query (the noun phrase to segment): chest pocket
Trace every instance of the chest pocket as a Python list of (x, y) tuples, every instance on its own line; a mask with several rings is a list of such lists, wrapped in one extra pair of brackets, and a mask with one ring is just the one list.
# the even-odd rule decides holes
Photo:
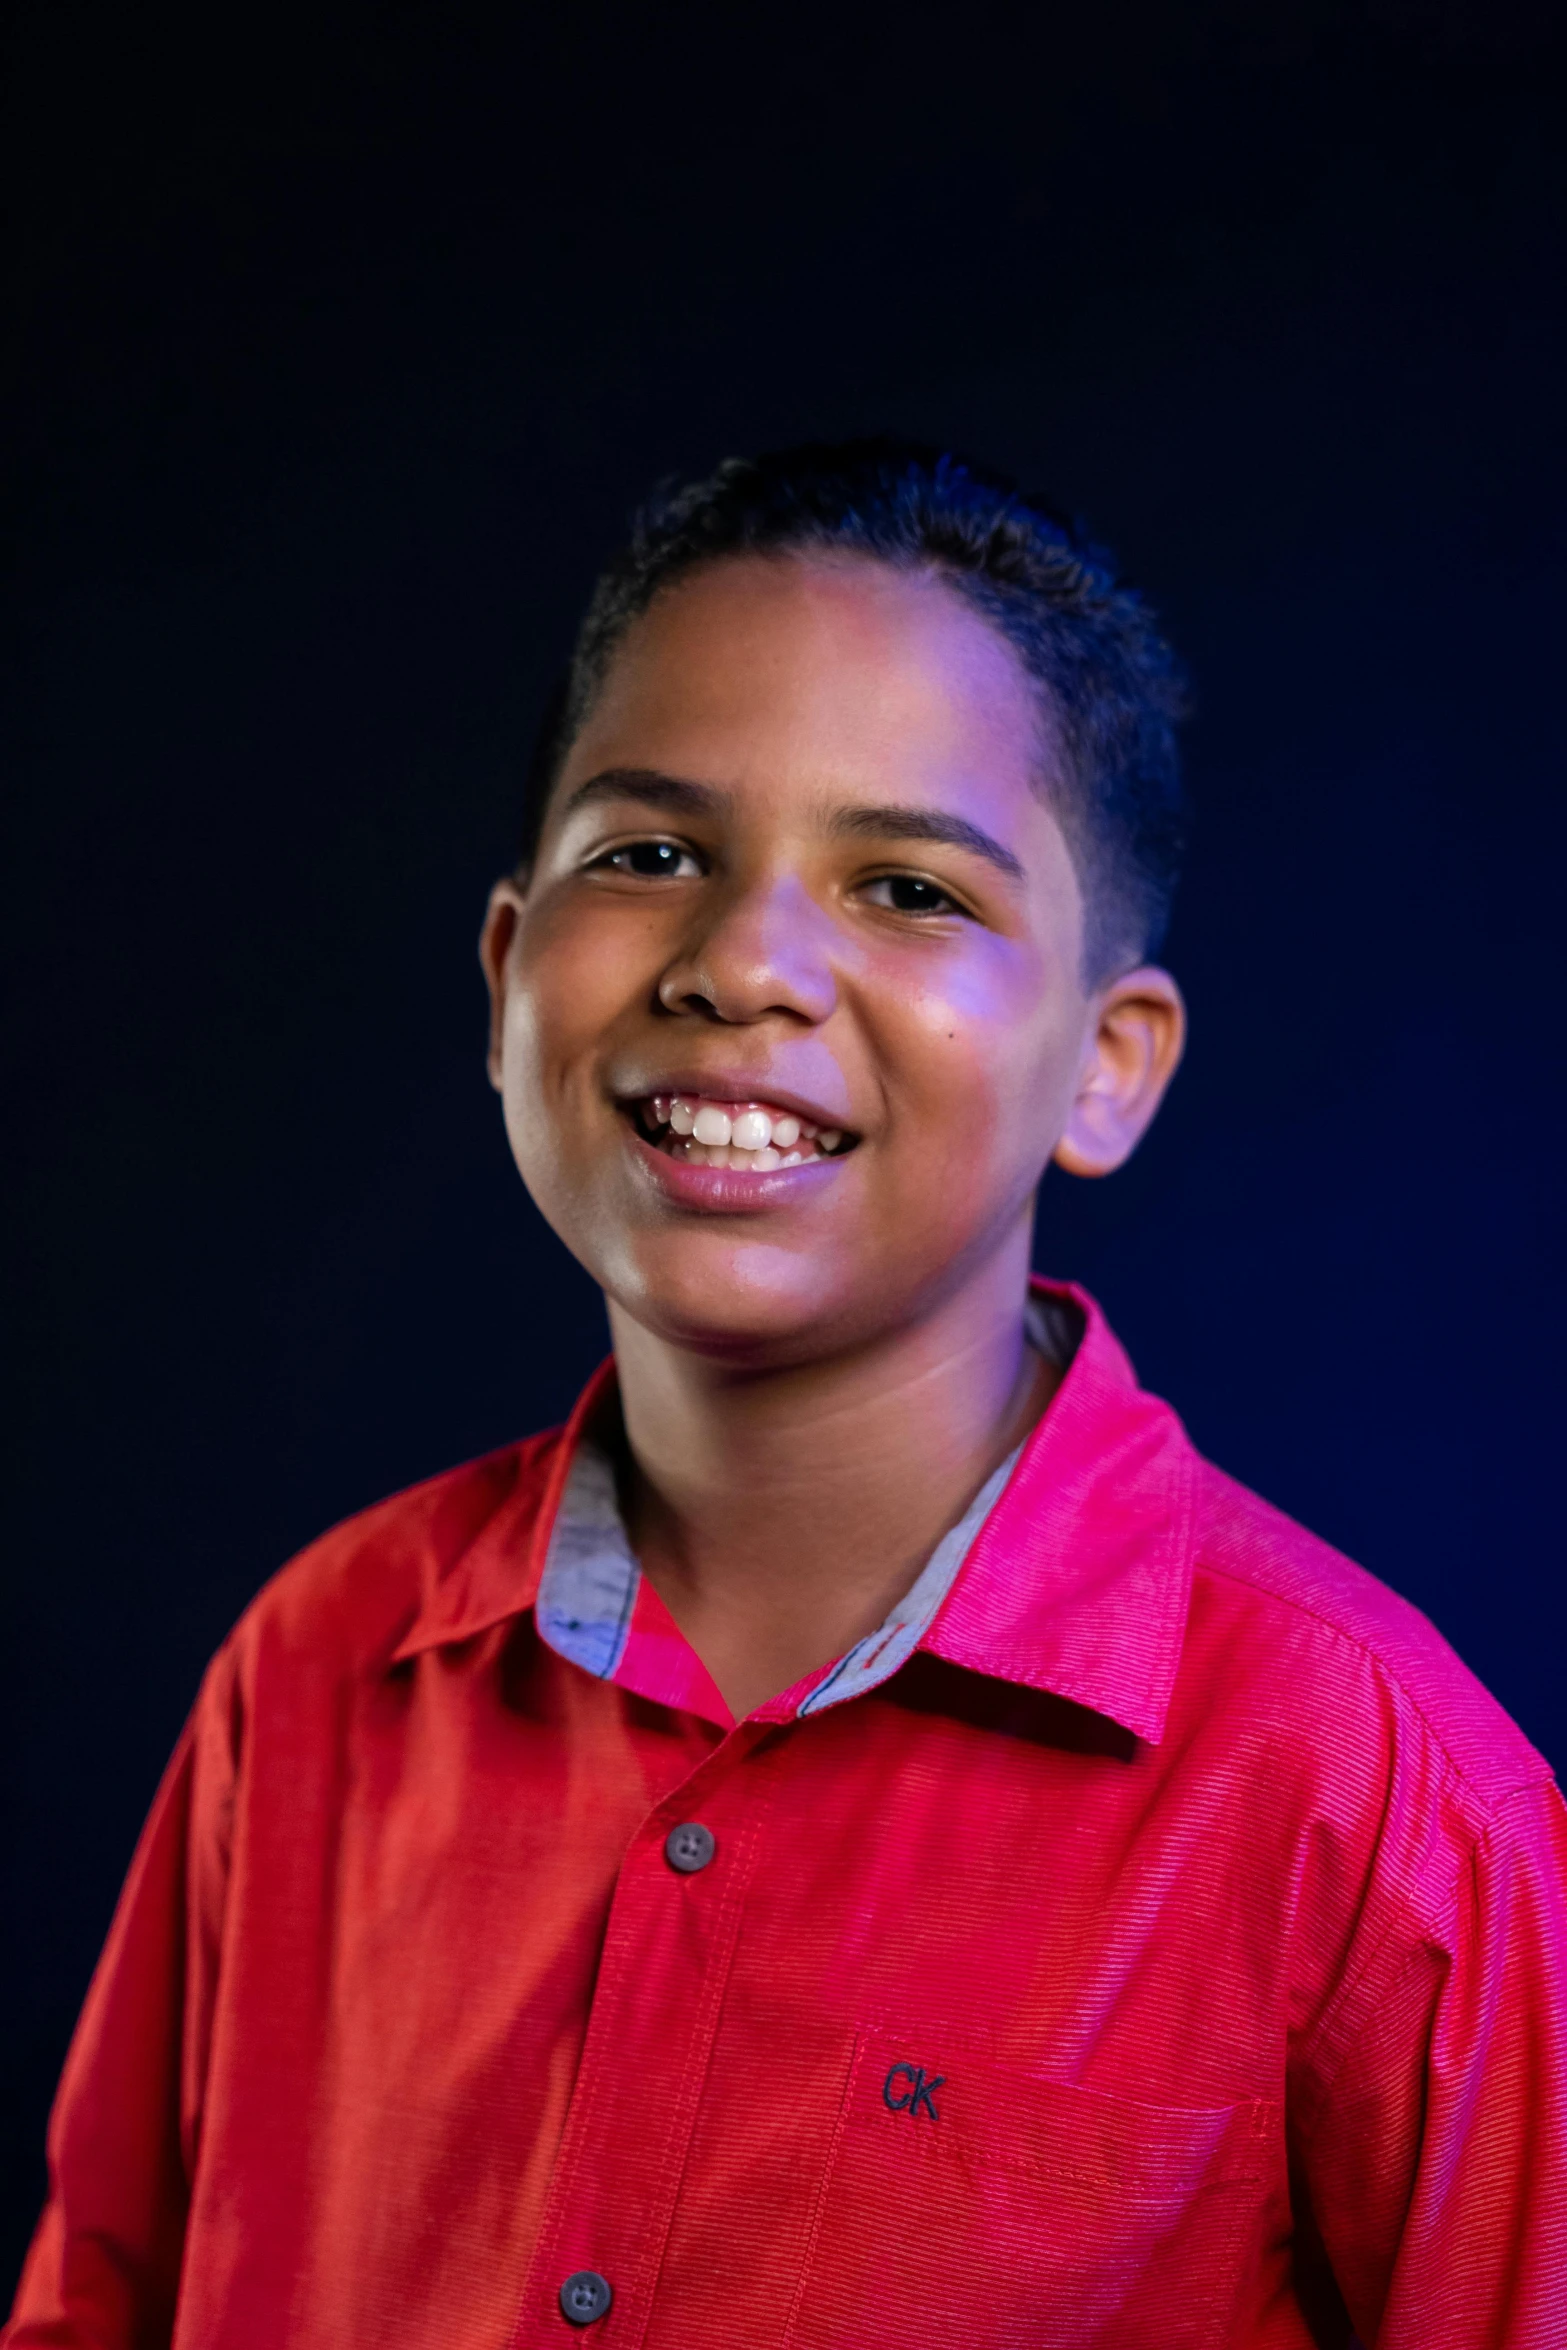
[(1271, 2170), (1277, 2108), (1262, 2102), (1202, 2110), (1152, 2106), (1012, 2072), (918, 2038), (860, 2034), (786, 2340), (789, 2350), (870, 2350), (877, 2345), (920, 2345), (922, 2350), (1215, 2350), (1230, 2339)]

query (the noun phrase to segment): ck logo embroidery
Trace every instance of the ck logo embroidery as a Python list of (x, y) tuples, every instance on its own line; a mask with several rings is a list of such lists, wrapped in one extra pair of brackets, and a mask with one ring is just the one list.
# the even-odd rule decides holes
[(893, 2112), (906, 2111), (916, 2117), (923, 2112), (934, 2122), (940, 2119), (932, 2092), (944, 2086), (945, 2076), (928, 2076), (922, 2068), (906, 2062), (899, 2062), (892, 2066), (883, 2084), (882, 2094), (885, 2105)]

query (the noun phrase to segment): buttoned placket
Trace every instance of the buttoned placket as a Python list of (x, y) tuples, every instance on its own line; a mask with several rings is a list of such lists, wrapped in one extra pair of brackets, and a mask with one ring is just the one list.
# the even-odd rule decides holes
[[(997, 1467), (885, 1624), (827, 1670), (730, 1730), (707, 1758), (649, 1814), (631, 1841), (617, 1877), (577, 2076), (512, 2350), (589, 2329), (598, 2345), (639, 2343), (645, 2337), (720, 2013), (772, 1773), (764, 1747), (779, 1752), (824, 1705), (840, 1706), (883, 1682), (915, 1648), (1017, 1463), (1021, 1447)], [(642, 1578), (619, 1514), (613, 1463), (586, 1435), (585, 1413), (540, 1566), (537, 1624), (548, 1645), (594, 1677), (639, 1683), (626, 1667)], [(1036, 1301), (1030, 1308), (1030, 1337), (1046, 1353), (1060, 1353)], [(668, 1691), (642, 1683), (644, 1694), (667, 1702)], [(659, 1984), (656, 2013), (648, 2006), (650, 1982)], [(685, 1981), (690, 1995), (671, 1995), (669, 1985)], [(712, 1859), (694, 1858), (712, 1837)]]
[[(582, 2338), (602, 2347), (639, 2345), (648, 2331), (662, 2258), (674, 2215), (782, 1748), (798, 1731), (794, 1723), (763, 1714), (739, 1724), (646, 1816), (627, 1849), (612, 1898), (579, 2068), (511, 2350), (539, 2350), (570, 2341), (577, 2329), (562, 2316), (561, 2289), (574, 2275), (589, 2271), (607, 2282), (613, 2299)], [(675, 1829), (695, 1824), (713, 1837), (712, 1859), (695, 1869), (671, 1858), (665, 1847)]]

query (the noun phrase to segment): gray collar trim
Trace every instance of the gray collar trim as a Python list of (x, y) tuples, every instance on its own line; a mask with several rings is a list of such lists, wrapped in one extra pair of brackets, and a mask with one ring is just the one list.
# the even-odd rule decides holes
[(797, 1710), (803, 1718), (871, 1690), (893, 1675), (911, 1657), (951, 1588), (973, 1542), (1021, 1456), (1021, 1444), (993, 1472), (958, 1523), (939, 1542), (913, 1585), (896, 1603), (880, 1627), (849, 1650), (807, 1696)]
[(618, 1505), (614, 1462), (602, 1447), (584, 1438), (572, 1462), (552, 1531), (535, 1606), (535, 1621), (544, 1640), (560, 1654), (599, 1678), (612, 1678), (624, 1654), (641, 1571), (631, 1551)]

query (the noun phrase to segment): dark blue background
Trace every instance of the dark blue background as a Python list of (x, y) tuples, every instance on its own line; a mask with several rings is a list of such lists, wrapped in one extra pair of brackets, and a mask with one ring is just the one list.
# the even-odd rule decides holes
[(7, 527), (7, 1162), (17, 1384), (8, 1415), (4, 2224), (16, 2253), (38, 2201), (43, 2107), (139, 1821), (207, 1656), (266, 1574), (333, 1517), (561, 1413), (604, 1338), (597, 1298), (522, 1197), (484, 1077), (475, 933), (488, 881), (511, 850), (520, 749), (593, 567), (648, 479), (737, 448), (882, 425), (969, 446), (1082, 508), (1156, 597), (1197, 673), (1195, 852), (1170, 951), (1195, 1013), (1191, 1058), (1145, 1153), (1112, 1184), (1046, 1186), (1040, 1261), (1085, 1277), (1203, 1446), (1421, 1604), (1558, 1764), (1567, 1756), (1562, 1666), (1564, 637), (1567, 371), (1560, 11), (1519, 5), (1223, 5), (759, 11), (332, 7), (309, 30), (254, 4), (186, 13), (28, 0), (11, 15), (12, 382)]

